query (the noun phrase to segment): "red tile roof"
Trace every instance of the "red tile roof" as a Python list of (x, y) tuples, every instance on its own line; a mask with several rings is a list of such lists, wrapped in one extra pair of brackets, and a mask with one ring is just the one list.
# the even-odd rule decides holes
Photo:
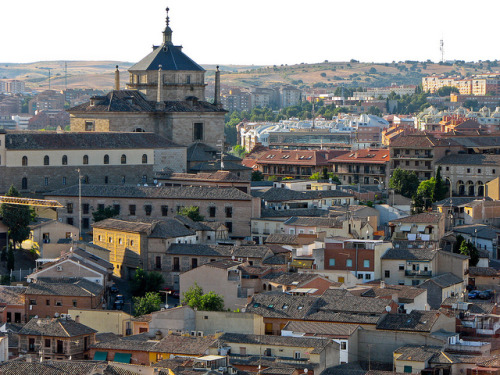
[(329, 159), (348, 152), (344, 150), (269, 150), (269, 151), (261, 154), (256, 161), (257, 164), (280, 164), (307, 165), (316, 166), (323, 165), (327, 166)]
[(360, 149), (360, 150), (348, 152), (330, 159), (331, 163), (343, 162), (354, 163), (379, 163), (377, 164), (388, 162), (390, 159), (390, 154), (388, 149)]

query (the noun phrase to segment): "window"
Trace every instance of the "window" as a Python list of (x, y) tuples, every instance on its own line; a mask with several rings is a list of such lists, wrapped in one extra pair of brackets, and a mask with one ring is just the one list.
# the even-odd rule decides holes
[(43, 164), (47, 166), (50, 164), (49, 161), (49, 156), (47, 155), (45, 155), (43, 160)]
[(341, 350), (347, 350), (347, 341), (341, 341), (340, 346), (341, 346)]
[(168, 216), (168, 207), (167, 205), (163, 205), (162, 204), (161, 209), (162, 216)]
[(399, 271), (404, 271), (405, 269), (405, 268), (404, 264), (399, 264), (399, 269), (398, 267)]
[(45, 346), (46, 348), (50, 348), (51, 346), (51, 339), (46, 339), (44, 340), (45, 342)]
[(103, 163), (105, 164), (109, 164), (109, 156), (107, 153), (105, 156), (104, 154)]
[(385, 270), (384, 273), (384, 277), (386, 278), (390, 278), (390, 270)]
[(301, 357), (301, 353), (299, 351), (295, 351), (294, 354), (294, 359), (300, 359)]
[(199, 140), (203, 140), (203, 123), (194, 123), (193, 130), (193, 140), (195, 141)]
[(104, 184), (108, 184), (109, 182), (109, 177), (108, 176), (104, 176)]
[(49, 178), (48, 177), (44, 177), (44, 186), (48, 186), (49, 182)]
[(228, 232), (231, 233), (233, 232), (233, 227), (232, 222), (225, 222), (225, 226), (228, 228)]
[(85, 121), (85, 131), (94, 131), (94, 121)]
[(155, 267), (156, 269), (160, 269), (162, 268), (161, 263), (161, 256), (156, 256), (155, 261)]
[(481, 169), (479, 167), (478, 172), (479, 173), (481, 173)]
[(49, 306), (50, 306), (50, 299), (47, 299), (46, 301), (46, 305)]
[(56, 301), (55, 306), (62, 306), (62, 301)]
[(83, 164), (85, 165), (89, 163), (89, 160), (88, 155), (84, 155), (83, 158)]
[(22, 159), (22, 166), (28, 166), (28, 160), (27, 156), (23, 156)]
[(232, 218), (232, 207), (225, 207), (225, 212), (226, 218)]
[(412, 373), (412, 366), (405, 365), (404, 368), (404, 373)]
[(209, 217), (215, 217), (216, 215), (216, 208), (215, 206), (211, 206), (210, 208), (209, 206)]
[(148, 160), (148, 158), (147, 154), (143, 154), (142, 157), (142, 164), (147, 164)]
[(370, 266), (370, 260), (364, 260), (363, 263), (363, 267), (365, 268), (369, 268)]
[(74, 221), (72, 217), (68, 217), (66, 220), (67, 224), (72, 225), (74, 224)]
[(352, 267), (352, 259), (347, 259), (346, 262), (346, 267)]
[(133, 246), (134, 245), (134, 241), (132, 240), (130, 240), (130, 246)]
[(191, 268), (193, 269), (198, 267), (198, 259), (196, 258), (192, 258), (191, 261)]
[(152, 210), (152, 205), (145, 205), (144, 207), (145, 211), (145, 215), (147, 216), (151, 216)]
[(126, 164), (126, 155), (124, 154), (122, 154), (121, 159), (121, 164)]
[(492, 174), (496, 174), (496, 170), (494, 169), (492, 169)]
[(73, 203), (67, 203), (67, 213), (69, 214), (73, 213)]
[(113, 208), (119, 215), (121, 208), (119, 204), (113, 204)]
[(335, 260), (336, 259), (333, 258), (329, 259), (329, 266), (335, 266)]
[(25, 190), (28, 188), (28, 182), (27, 177), (23, 177), (22, 180), (21, 187), (24, 191)]
[(77, 300), (74, 300), (72, 301), (73, 307), (77, 307)]
[(83, 203), (82, 206), (82, 213), (85, 214), (89, 214), (89, 204), (87, 203)]
[(186, 83), (189, 84), (191, 83), (191, 75), (187, 75), (186, 78)]
[(108, 237), (108, 241), (109, 243), (113, 243), (113, 238), (112, 237)]
[(180, 271), (180, 264), (179, 257), (174, 257), (173, 260), (173, 266), (172, 270), (177, 272)]
[(136, 215), (136, 205), (129, 205), (129, 215), (134, 216)]
[(68, 163), (68, 159), (66, 155), (63, 155), (62, 158), (62, 165), (67, 165)]
[(83, 229), (87, 229), (90, 228), (90, 222), (89, 218), (83, 218), (82, 221), (82, 225)]
[(361, 273), (360, 272), (357, 276), (357, 278), (362, 280), (363, 278), (363, 274)]
[(99, 211), (101, 211), (105, 209), (105, 205), (103, 204), (98, 204), (97, 206)]
[(371, 278), (371, 274), (367, 273), (366, 275), (365, 273), (365, 280), (370, 280)]
[(467, 173), (470, 173), (470, 168), (467, 168)]
[(122, 238), (119, 238), (118, 242), (120, 246), (121, 244), (122, 246), (122, 241), (123, 243)]

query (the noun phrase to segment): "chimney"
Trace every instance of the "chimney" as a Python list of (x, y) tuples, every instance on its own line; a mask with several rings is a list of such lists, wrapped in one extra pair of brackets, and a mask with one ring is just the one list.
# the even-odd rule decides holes
[(162, 335), (162, 334), (160, 330), (156, 331), (155, 335), (155, 339), (159, 341), (160, 339), (161, 341)]
[(215, 87), (214, 100), (214, 104), (215, 106), (220, 107), (220, 75), (219, 66), (216, 67), (215, 78)]
[(120, 75), (118, 67), (118, 65), (116, 65), (115, 76), (115, 90), (120, 90)]
[(385, 287), (385, 282), (386, 281), (382, 280), (380, 282), (380, 289), (384, 289)]
[(158, 72), (158, 77), (157, 94), (157, 98), (156, 109), (159, 110), (163, 110), (165, 105), (164, 104), (163, 98), (162, 83), (162, 65), (159, 65)]
[(80, 319), (79, 315), (76, 315), (75, 320), (76, 323), (80, 323)]

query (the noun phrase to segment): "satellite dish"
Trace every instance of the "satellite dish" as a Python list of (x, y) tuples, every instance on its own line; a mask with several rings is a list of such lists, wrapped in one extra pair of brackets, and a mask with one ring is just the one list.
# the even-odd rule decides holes
[(387, 311), (385, 312), (389, 312), (393, 309), (389, 306), (386, 306), (385, 310)]

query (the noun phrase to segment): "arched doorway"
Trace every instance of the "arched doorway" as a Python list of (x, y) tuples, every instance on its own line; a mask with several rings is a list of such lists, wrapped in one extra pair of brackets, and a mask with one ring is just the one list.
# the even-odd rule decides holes
[(475, 187), (473, 182), (469, 180), (466, 184), (466, 192), (468, 196), (475, 196)]
[(477, 188), (477, 195), (481, 197), (484, 196), (485, 190), (485, 186), (483, 182), (482, 181), (478, 181), (476, 184)]
[(465, 194), (465, 186), (463, 181), (461, 180), (460, 179), (457, 183), (457, 185), (456, 189), (458, 193), (458, 196), (464, 196)]

